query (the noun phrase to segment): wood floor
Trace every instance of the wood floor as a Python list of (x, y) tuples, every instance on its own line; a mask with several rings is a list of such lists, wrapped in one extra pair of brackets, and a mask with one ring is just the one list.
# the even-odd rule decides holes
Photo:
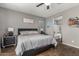
[[(43, 52), (37, 55), (38, 56), (79, 56), (79, 49), (78, 49), (68, 46), (61, 44), (60, 44), (55, 48), (51, 48), (46, 51)], [(15, 52), (15, 47), (10, 47), (8, 48), (2, 49), (2, 50), (0, 54), (0, 56), (15, 56), (16, 55)]]

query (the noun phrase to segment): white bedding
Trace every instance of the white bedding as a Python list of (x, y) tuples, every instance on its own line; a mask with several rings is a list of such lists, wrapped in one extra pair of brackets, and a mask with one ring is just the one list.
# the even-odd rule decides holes
[(15, 50), (16, 51), (16, 55), (22, 55), (24, 51), (31, 49), (37, 48), (51, 44), (54, 44), (56, 47), (57, 43), (56, 40), (52, 37), (54, 36), (47, 35), (43, 35), (40, 34), (36, 35), (26, 35), (28, 36), (24, 35), (19, 35), (18, 37), (18, 41), (17, 46)]

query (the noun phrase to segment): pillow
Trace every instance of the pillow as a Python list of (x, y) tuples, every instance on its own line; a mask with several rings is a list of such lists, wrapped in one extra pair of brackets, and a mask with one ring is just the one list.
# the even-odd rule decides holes
[(20, 35), (24, 35), (28, 33), (27, 31), (22, 31), (21, 30)]
[(21, 31), (20, 34), (23, 35), (28, 35), (35, 34), (39, 34), (39, 32), (37, 31)]

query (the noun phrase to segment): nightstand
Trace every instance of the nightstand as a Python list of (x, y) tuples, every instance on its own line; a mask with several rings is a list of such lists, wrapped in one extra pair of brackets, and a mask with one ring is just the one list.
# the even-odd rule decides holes
[(16, 45), (16, 35), (12, 36), (4, 36), (2, 39), (2, 47), (4, 48), (8, 46)]
[(49, 35), (44, 32), (42, 30), (40, 34)]

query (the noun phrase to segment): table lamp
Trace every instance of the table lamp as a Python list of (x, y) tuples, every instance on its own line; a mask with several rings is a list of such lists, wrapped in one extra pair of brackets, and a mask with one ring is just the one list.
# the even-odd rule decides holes
[(9, 27), (8, 30), (8, 34), (9, 36), (13, 36), (13, 34), (14, 28)]

